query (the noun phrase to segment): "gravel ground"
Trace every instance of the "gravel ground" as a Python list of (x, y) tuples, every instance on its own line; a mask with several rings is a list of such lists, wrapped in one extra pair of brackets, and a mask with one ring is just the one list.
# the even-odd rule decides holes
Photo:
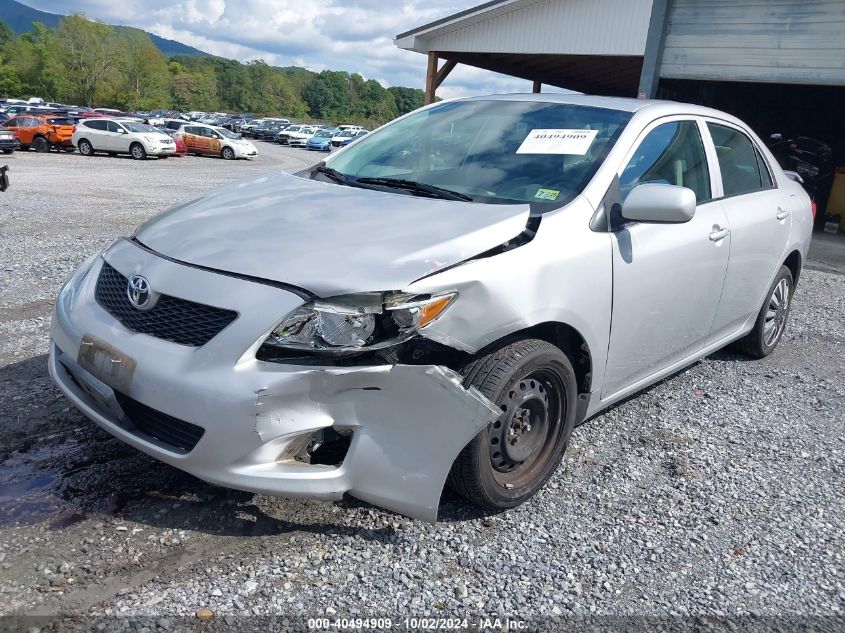
[(790, 622), (831, 631), (845, 628), (845, 438), (845, 269), (834, 266), (804, 270), (788, 328), (778, 352), (761, 362), (720, 351), (577, 428), (565, 461), (548, 486), (530, 502), (504, 514), (485, 514), (445, 492), (439, 522), (432, 526), (353, 501), (334, 504), (285, 500), (216, 488), (128, 448), (78, 415), (50, 384), (45, 365), (50, 306), (62, 282), (79, 262), (157, 211), (192, 194), (263, 169), (298, 169), (319, 158), (303, 151), (260, 144), (261, 157), (250, 163), (193, 157), (140, 163), (129, 159), (19, 153), (9, 158), (12, 188), (0, 197), (0, 610), (0, 630), (144, 629), (264, 630), (308, 627), (306, 617), (388, 617), (406, 629), (404, 617), (467, 618), (470, 629), (505, 630), (507, 616), (534, 630), (541, 622), (594, 623), (612, 629), (661, 621), (670, 628), (709, 622), (768, 628)]

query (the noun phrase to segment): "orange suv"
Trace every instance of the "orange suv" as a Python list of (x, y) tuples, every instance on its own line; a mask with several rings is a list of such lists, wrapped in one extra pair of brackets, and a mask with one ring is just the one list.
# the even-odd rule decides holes
[(38, 152), (46, 152), (53, 148), (60, 148), (66, 151), (75, 151), (71, 139), (76, 125), (72, 120), (60, 116), (46, 115), (32, 115), (24, 114), (7, 120), (3, 126), (16, 132), (20, 142), (20, 149), (25, 150), (31, 146)]

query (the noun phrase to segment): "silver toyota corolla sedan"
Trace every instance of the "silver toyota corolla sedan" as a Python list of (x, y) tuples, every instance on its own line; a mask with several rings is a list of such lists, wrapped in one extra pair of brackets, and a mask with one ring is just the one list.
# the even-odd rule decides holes
[(575, 425), (621, 399), (729, 343), (757, 359), (772, 353), (782, 336), (812, 230), (811, 201), (746, 125), (723, 112), (677, 103), (565, 95), (506, 95), (439, 102), (395, 120), (296, 176), (276, 172), (229, 185), (170, 208), (84, 263), (61, 290), (53, 317), (49, 366), (53, 379), (76, 407), (111, 434), (158, 459), (218, 485), (267, 494), (333, 500), (347, 494), (410, 516), (434, 521), (444, 483), (483, 507), (511, 508), (537, 493), (557, 467)]

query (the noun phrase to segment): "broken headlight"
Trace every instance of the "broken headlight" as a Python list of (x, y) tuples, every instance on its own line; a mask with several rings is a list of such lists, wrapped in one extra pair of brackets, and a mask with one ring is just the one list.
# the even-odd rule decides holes
[(385, 348), (402, 342), (412, 337), (416, 332), (433, 322), (449, 307), (456, 297), (456, 292), (432, 295), (428, 294), (416, 295), (408, 293), (371, 293), (341, 296), (326, 300), (316, 300), (300, 306), (287, 315), (274, 329), (265, 341), (266, 344), (282, 348), (332, 353), (344, 353)]

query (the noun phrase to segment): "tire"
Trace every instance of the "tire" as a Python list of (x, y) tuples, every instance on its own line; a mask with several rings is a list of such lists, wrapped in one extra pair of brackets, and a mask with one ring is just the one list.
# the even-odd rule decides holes
[(145, 148), (139, 143), (132, 143), (130, 147), (130, 153), (133, 159), (140, 160), (144, 160), (148, 157)]
[(554, 345), (538, 339), (523, 339), (506, 345), (471, 362), (463, 371), (465, 385), (475, 387), (502, 409), (502, 416), (488, 425), (458, 455), (448, 476), (448, 485), (459, 494), (474, 503), (487, 508), (499, 510), (515, 507), (533, 496), (554, 473), (566, 449), (575, 423), (577, 392), (576, 376), (570, 362), (564, 353)]
[(226, 160), (233, 160), (235, 157), (235, 153), (233, 149), (229, 147), (224, 147), (221, 152), (221, 157)]
[(45, 138), (41, 136), (38, 136), (33, 139), (31, 146), (39, 153), (45, 153), (50, 151), (50, 145), (49, 141)]
[(81, 155), (86, 156), (94, 156), (94, 149), (90, 142), (86, 139), (81, 139), (78, 143), (78, 148)]
[(794, 287), (794, 281), (790, 269), (786, 266), (781, 266), (779, 271), (768, 291), (753, 328), (748, 334), (734, 343), (733, 347), (738, 351), (756, 359), (762, 359), (774, 351), (781, 339), (788, 319)]

